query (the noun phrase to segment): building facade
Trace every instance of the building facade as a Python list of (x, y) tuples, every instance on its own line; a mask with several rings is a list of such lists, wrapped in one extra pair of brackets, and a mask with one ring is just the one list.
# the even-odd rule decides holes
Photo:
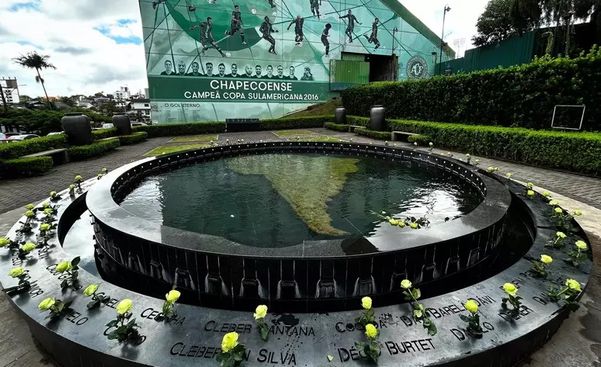
[[(441, 42), (439, 38), (396, 0), (248, 0), (236, 2), (213, 0), (140, 0), (153, 123), (176, 123), (224, 120), (228, 118), (277, 118), (316, 103), (327, 101), (343, 88), (374, 81), (429, 77), (433, 72)], [(443, 60), (454, 57), (453, 51), (445, 46)]]

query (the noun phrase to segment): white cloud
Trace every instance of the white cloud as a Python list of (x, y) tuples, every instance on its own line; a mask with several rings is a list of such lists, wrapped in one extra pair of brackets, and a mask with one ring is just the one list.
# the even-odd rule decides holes
[[(34, 50), (50, 56), (50, 61), (58, 69), (42, 71), (50, 95), (92, 94), (99, 91), (110, 93), (127, 84), (134, 92), (147, 87), (143, 44), (119, 43), (114, 40), (129, 41), (142, 38), (138, 0), (0, 0), (0, 50), (0, 76), (17, 77), (21, 85), (20, 92), (25, 95), (38, 96), (43, 94), (42, 87), (35, 82), (35, 71), (25, 69), (14, 63), (13, 58)], [(453, 48), (462, 52), (471, 45), (471, 38), (475, 32), (475, 23), (488, 0), (401, 0), (403, 4), (437, 34), (441, 32), (443, 6), (448, 3), (452, 9), (447, 16), (445, 39)], [(457, 41), (463, 41), (463, 46), (457, 45)]]

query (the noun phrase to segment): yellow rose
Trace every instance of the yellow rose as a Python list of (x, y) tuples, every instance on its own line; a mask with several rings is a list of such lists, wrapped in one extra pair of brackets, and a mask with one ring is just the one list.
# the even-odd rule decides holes
[(412, 286), (412, 282), (410, 280), (406, 279), (405, 278), (402, 282), (401, 280), (401, 287), (404, 289), (410, 289)]
[(390, 219), (389, 222), (390, 224), (395, 226), (399, 224), (399, 221), (395, 219)]
[(528, 182), (527, 184), (527, 188), (530, 190), (532, 190), (534, 186), (534, 185), (532, 182)]
[(512, 296), (515, 297), (517, 293), (517, 287), (512, 283), (506, 283), (503, 285), (503, 289), (507, 294)]
[(367, 337), (367, 338), (372, 340), (376, 339), (378, 335), (378, 331), (376, 327), (372, 324), (370, 323), (365, 326), (365, 333)]
[(32, 204), (28, 204), (25, 206), (26, 210), (33, 210), (35, 206)]
[(51, 205), (47, 202), (43, 202), (42, 205), (43, 208), (49, 208), (50, 206)]
[(18, 278), (19, 277), (25, 273), (25, 269), (22, 267), (16, 267), (11, 269), (10, 269), (9, 273), (8, 273), (10, 277), (14, 278)]
[(582, 251), (586, 251), (588, 249), (588, 245), (584, 241), (580, 240), (578, 242), (577, 240), (575, 244), (578, 249)]
[(552, 257), (541, 253), (540, 260), (543, 264), (548, 265), (552, 263), (553, 261)]
[(222, 340), (221, 347), (221, 348), (224, 353), (228, 353), (238, 345), (238, 340), (239, 336), (238, 333), (234, 332), (230, 332), (230, 333), (225, 334)]
[(56, 271), (60, 273), (63, 273), (72, 269), (72, 266), (70, 261), (66, 260), (58, 263), (56, 267)]
[(52, 208), (46, 208), (43, 210), (44, 214), (46, 214), (48, 216), (52, 215), (54, 211), (53, 210)]
[(567, 237), (565, 233), (559, 231), (557, 232), (556, 233), (556, 237), (561, 239), (565, 239)]
[(8, 246), (11, 242), (7, 237), (0, 237), (0, 248)]
[(576, 216), (580, 216), (582, 215), (582, 211), (577, 209), (573, 211), (572, 214), (572, 215), (576, 217)]
[(180, 292), (176, 290), (171, 290), (165, 295), (166, 301), (173, 304), (173, 303), (177, 302), (181, 295), (181, 292)]
[(410, 225), (410, 228), (414, 229), (418, 229), (418, 224), (416, 222), (412, 222), (408, 225)]
[(52, 191), (51, 190), (50, 195), (51, 198), (55, 198), (57, 196), (57, 192), (56, 191)]
[(579, 282), (573, 279), (567, 279), (565, 284), (570, 290), (574, 291), (581, 292), (581, 286)]
[(532, 190), (528, 190), (527, 192), (527, 196), (529, 197), (533, 197), (535, 196), (535, 192)]
[(98, 285), (94, 284), (90, 284), (84, 289), (83, 293), (86, 297), (90, 297), (91, 296), (97, 291), (98, 287)]
[(50, 297), (51, 298), (47, 298), (40, 302), (38, 306), (39, 310), (44, 311), (46, 311), (52, 308), (56, 302), (55, 299)]
[(511, 178), (513, 174), (511, 173), (506, 173), (506, 176), (509, 180)]
[(563, 212), (563, 211), (560, 207), (556, 207), (554, 210), (555, 213), (558, 214), (562, 214)]
[(255, 320), (257, 320), (265, 318), (268, 310), (268, 307), (265, 305), (259, 305), (258, 307), (257, 305), (255, 312), (253, 316), (254, 316)]
[(124, 299), (118, 303), (116, 307), (116, 310), (119, 315), (124, 315), (129, 312), (132, 308), (133, 307), (133, 303), (131, 299)]
[(51, 226), (51, 225), (47, 223), (44, 223), (40, 225), (40, 231), (45, 232), (50, 230)]
[(549, 200), (549, 205), (553, 206), (557, 206), (559, 205), (559, 201), (555, 200), (551, 200), (550, 202)]
[(369, 297), (363, 297), (361, 300), (362, 307), (366, 310), (370, 310), (372, 307), (372, 299)]
[(27, 210), (29, 211), (26, 211), (24, 215), (26, 216), (24, 217), (31, 218), (35, 216), (35, 213), (31, 210)]
[(543, 194), (544, 197), (549, 198), (551, 197), (551, 193), (547, 191), (544, 191)]
[(401, 220), (399, 220), (397, 226), (402, 227), (400, 228), (404, 228), (406, 225), (405, 221)]
[(78, 183), (83, 181), (83, 179), (81, 175), (76, 175), (74, 179), (75, 182)]
[(465, 309), (471, 313), (474, 314), (478, 312), (478, 304), (475, 300), (471, 299), (468, 299), (464, 305)]
[(28, 242), (26, 243), (20, 247), (20, 248), (23, 252), (28, 253), (32, 251), (36, 248), (36, 246), (35, 244), (31, 242)]

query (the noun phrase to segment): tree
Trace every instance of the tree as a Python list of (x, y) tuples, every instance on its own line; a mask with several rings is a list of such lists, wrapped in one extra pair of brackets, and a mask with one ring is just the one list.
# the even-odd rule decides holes
[(511, 10), (515, 0), (490, 0), (483, 13), (478, 19), (476, 26), (477, 26), (478, 34), (474, 36), (473, 41), (476, 46), (482, 46), (497, 43), (506, 39), (518, 33), (518, 32), (511, 17)]
[(35, 51), (26, 54), (14, 59), (16, 63), (24, 67), (36, 70), (37, 74), (36, 78), (36, 82), (41, 83), (45, 94), (48, 105), (51, 107), (50, 101), (45, 87), (44, 80), (41, 75), (40, 70), (49, 68), (56, 69), (56, 67), (48, 62), (49, 56), (47, 55), (40, 55)]

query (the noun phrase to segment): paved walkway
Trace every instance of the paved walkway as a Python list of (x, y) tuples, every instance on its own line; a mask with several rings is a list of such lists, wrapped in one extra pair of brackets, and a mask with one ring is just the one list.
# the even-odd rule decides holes
[[(595, 260), (594, 273), (581, 303), (582, 307), (568, 319), (546, 345), (519, 366), (524, 367), (601, 367), (601, 274), (598, 270), (601, 263), (601, 179), (580, 176), (573, 174), (487, 159), (480, 158), (480, 167), (496, 166), (503, 172), (512, 172), (515, 180), (533, 182), (543, 190), (548, 190), (568, 209), (581, 209), (585, 214), (580, 221), (590, 237)], [(89, 161), (72, 163), (56, 167), (47, 175), (28, 179), (0, 181), (0, 235), (4, 234), (22, 214), (24, 204), (45, 199), (49, 192), (67, 187), (78, 173), (86, 178), (94, 177), (103, 166), (111, 169), (142, 158), (144, 153), (168, 142), (170, 138), (156, 138), (140, 144), (121, 148), (105, 156)], [(59, 367), (37, 346), (26, 325), (9, 303), (4, 293), (0, 293), (0, 366)], [(227, 133), (219, 136), (220, 141), (227, 139), (232, 143), (240, 139), (247, 141), (272, 140), (282, 139), (272, 132)], [(352, 139), (357, 142), (383, 143), (345, 133), (339, 133), (321, 129), (310, 129), (317, 134), (335, 136), (347, 140)], [(465, 155), (454, 153), (454, 157), (465, 160)], [(443, 155), (447, 151), (433, 150)], [(406, 147), (410, 144), (395, 143)]]

